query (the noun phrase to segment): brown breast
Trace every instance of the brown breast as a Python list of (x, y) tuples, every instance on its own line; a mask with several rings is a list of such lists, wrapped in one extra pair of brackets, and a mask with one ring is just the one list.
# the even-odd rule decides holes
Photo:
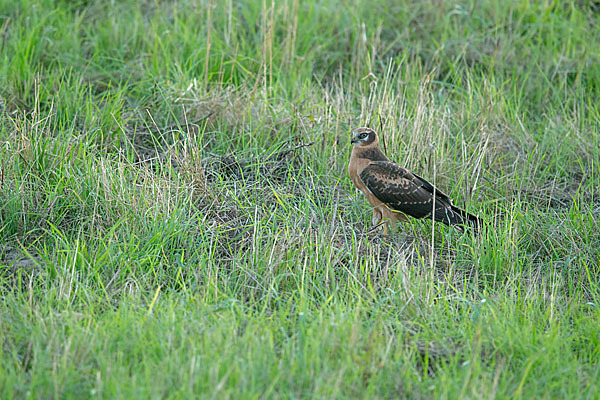
[(369, 202), (373, 207), (379, 207), (383, 203), (373, 195), (365, 185), (360, 178), (361, 173), (368, 165), (371, 161), (370, 159), (361, 157), (362, 149), (356, 145), (353, 149), (350, 159), (348, 167), (348, 172), (351, 179), (356, 188), (358, 188), (366, 197)]

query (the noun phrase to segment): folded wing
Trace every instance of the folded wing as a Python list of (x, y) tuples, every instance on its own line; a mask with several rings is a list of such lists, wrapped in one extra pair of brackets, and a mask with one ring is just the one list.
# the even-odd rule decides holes
[(454, 206), (450, 198), (427, 181), (408, 170), (390, 161), (376, 161), (371, 163), (361, 172), (360, 178), (368, 189), (381, 201), (390, 208), (416, 218), (424, 218), (433, 216), (434, 220), (450, 225), (459, 225), (467, 223), (478, 224), (477, 218)]

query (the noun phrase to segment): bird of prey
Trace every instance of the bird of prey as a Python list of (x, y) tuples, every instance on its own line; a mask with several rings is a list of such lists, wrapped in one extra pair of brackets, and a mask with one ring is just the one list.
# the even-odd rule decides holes
[(353, 183), (366, 197), (373, 209), (372, 224), (376, 225), (385, 218), (384, 234), (388, 228), (398, 222), (406, 222), (409, 216), (416, 218), (431, 218), (435, 221), (442, 222), (464, 232), (464, 226), (472, 226), (476, 231), (480, 226), (480, 219), (453, 205), (450, 198), (426, 180), (388, 159), (380, 149), (378, 136), (375, 131), (369, 128), (359, 128), (353, 131), (351, 142), (353, 147), (348, 167), (348, 172)]

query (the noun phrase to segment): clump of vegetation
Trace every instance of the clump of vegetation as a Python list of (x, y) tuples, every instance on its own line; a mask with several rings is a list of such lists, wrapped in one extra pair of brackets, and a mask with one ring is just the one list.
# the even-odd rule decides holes
[[(413, 398), (598, 397), (600, 376), (600, 217), (600, 135), (600, 15), (594, 1), (470, 2), (351, 1), (340, 4), (312, 1), (78, 1), (0, 1), (0, 391), (1, 398), (158, 397), (358, 397)], [(387, 237), (370, 228), (370, 209), (346, 176), (350, 129), (366, 125), (379, 130), (389, 157), (430, 180), (487, 223), (481, 236), (463, 235), (449, 227), (415, 219)]]

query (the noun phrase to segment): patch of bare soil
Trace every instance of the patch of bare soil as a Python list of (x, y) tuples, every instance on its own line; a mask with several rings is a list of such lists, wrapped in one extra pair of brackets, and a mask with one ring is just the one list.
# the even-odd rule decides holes
[(597, 190), (593, 191), (581, 189), (586, 178), (580, 174), (575, 174), (572, 179), (559, 181), (547, 181), (542, 184), (515, 191), (517, 195), (522, 195), (529, 201), (541, 207), (554, 208), (568, 208), (572, 206), (575, 201), (590, 205), (595, 209), (600, 208), (600, 192)]
[(28, 254), (14, 247), (5, 245), (0, 245), (0, 293), (6, 289), (11, 290), (18, 286), (21, 290), (25, 290), (28, 284), (39, 278), (40, 266), (43, 263), (41, 257), (34, 251), (30, 249), (27, 250)]
[(36, 269), (41, 262), (41, 258), (34, 252), (33, 253), (28, 249), (29, 255), (11, 246), (0, 246), (0, 265), (7, 269), (16, 270), (20, 269), (29, 270)]

